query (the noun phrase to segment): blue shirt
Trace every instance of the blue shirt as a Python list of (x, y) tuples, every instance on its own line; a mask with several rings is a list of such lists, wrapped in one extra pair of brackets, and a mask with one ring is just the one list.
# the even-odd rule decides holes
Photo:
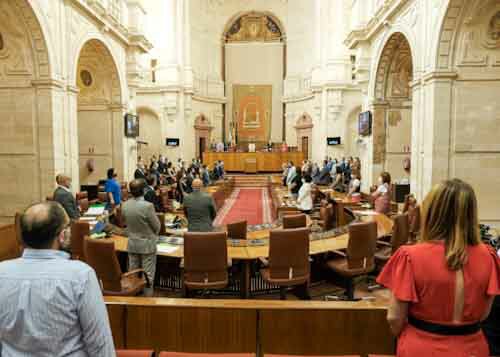
[(110, 193), (112, 193), (113, 198), (115, 203), (115, 205), (119, 205), (121, 202), (121, 188), (119, 183), (114, 179), (108, 179), (105, 184), (105, 192)]
[(21, 258), (0, 263), (0, 340), (2, 357), (23, 356), (55, 357), (60, 356), (85, 357), (95, 356), (104, 357), (116, 357), (107, 312), (95, 271), (83, 262), (69, 260), (69, 255), (61, 251), (25, 249)]

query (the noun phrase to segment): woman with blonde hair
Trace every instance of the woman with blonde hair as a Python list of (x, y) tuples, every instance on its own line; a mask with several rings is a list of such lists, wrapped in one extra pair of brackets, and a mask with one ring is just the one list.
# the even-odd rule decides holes
[(489, 315), (494, 297), (500, 294), (500, 260), (492, 250), (480, 241), (476, 195), (470, 185), (458, 179), (454, 179), (438, 184), (428, 195), (422, 204), (422, 222), (420, 243), (410, 246), (402, 246), (393, 256), (378, 277), (377, 282), (389, 288), (392, 294), (387, 318), (392, 331), (398, 338), (397, 356), (440, 356), (449, 357), (464, 356), (489, 357), (488, 346), (479, 324)]

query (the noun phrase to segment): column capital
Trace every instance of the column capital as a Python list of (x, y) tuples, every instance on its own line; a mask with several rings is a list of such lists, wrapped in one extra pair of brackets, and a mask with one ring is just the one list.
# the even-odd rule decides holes
[(41, 79), (33, 80), (31, 82), (34, 87), (44, 89), (63, 89), (65, 86), (63, 81), (56, 79), (49, 78), (45, 79)]
[(422, 77), (422, 79), (423, 83), (435, 81), (450, 81), (454, 80), (458, 78), (458, 73), (455, 71), (433, 71), (431, 72), (425, 73)]

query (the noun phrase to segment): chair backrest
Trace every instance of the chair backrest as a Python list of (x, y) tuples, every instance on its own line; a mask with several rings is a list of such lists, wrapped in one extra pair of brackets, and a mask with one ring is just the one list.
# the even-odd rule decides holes
[(284, 215), (283, 218), (283, 227), (284, 229), (288, 229), (305, 228), (307, 224), (307, 216), (304, 214), (296, 214), (292, 215)]
[(98, 194), (98, 201), (102, 203), (104, 203), (108, 202), (108, 194), (105, 192), (99, 191)]
[(80, 198), (82, 199), (78, 199), (77, 203), (80, 208), (80, 209), (82, 212), (86, 212), (89, 208), (89, 202), (88, 198)]
[(129, 194), (128, 190), (126, 186), (124, 188), (122, 185), (121, 190), (121, 197), (122, 201), (125, 201), (129, 199)]
[(160, 228), (159, 235), (163, 235), (162, 236), (166, 235), (165, 217), (166, 216), (162, 213), (156, 213), (157, 216), (160, 222)]
[(80, 191), (82, 192), (77, 192), (75, 196), (76, 196), (76, 200), (78, 201), (82, 199), (88, 199), (88, 192), (86, 191)]
[(184, 234), (184, 258), (185, 282), (200, 283), (210, 283), (220, 281), (224, 281), (228, 279), (227, 266), (227, 236), (226, 232), (221, 232), (199, 233), (189, 232)]
[(228, 238), (231, 239), (246, 240), (247, 238), (247, 221), (240, 221), (238, 222), (232, 223), (227, 225), (227, 230)]
[(15, 225), (16, 239), (21, 250), (21, 254), (24, 249), (24, 243), (22, 238), (21, 221), (22, 214), (18, 212), (15, 215)]
[(394, 221), (393, 232), (391, 238), (392, 254), (402, 245), (406, 244), (410, 237), (410, 231), (408, 215), (406, 214), (402, 214), (394, 216)]
[(122, 290), (121, 283), (122, 272), (115, 252), (115, 245), (113, 241), (92, 239), (85, 236), (84, 245), (86, 261), (96, 272), (98, 278), (101, 282), (104, 290), (112, 291), (116, 291), (118, 292)]
[(410, 223), (410, 231), (413, 236), (415, 236), (420, 232), (421, 220), (421, 210), (420, 206), (416, 206), (413, 210), (408, 212)]
[(323, 222), (325, 231), (330, 230), (334, 228), (333, 211), (333, 206), (330, 204), (326, 206), (322, 206), (320, 209), (320, 217)]
[(88, 222), (75, 221), (71, 223), (71, 254), (73, 259), (85, 261), (84, 242), (84, 238), (90, 234), (90, 227)]
[(281, 279), (288, 280), (300, 278), (308, 276), (310, 271), (309, 256), (309, 238), (310, 230), (307, 228), (298, 228), (296, 229), (280, 229), (271, 231), (269, 241), (269, 271), (271, 279)]
[(116, 350), (116, 357), (152, 357), (154, 354), (154, 352), (150, 350)]
[(347, 251), (348, 269), (371, 269), (374, 265), (374, 256), (376, 248), (377, 234), (377, 226), (376, 222), (363, 222), (359, 223), (353, 223), (348, 226), (349, 238)]
[(21, 248), (17, 239), (17, 235), (16, 228), (15, 224), (9, 224), (11, 225), (0, 226), (0, 262), (6, 260), (13, 259), (17, 258), (21, 256)]

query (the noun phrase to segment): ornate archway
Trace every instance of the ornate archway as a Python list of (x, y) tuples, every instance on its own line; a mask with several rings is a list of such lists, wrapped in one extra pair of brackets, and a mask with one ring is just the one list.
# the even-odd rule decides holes
[[(78, 107), (77, 113), (80, 183), (84, 185), (96, 185), (106, 174), (106, 169), (114, 167), (120, 179), (125, 177), (124, 131), (123, 113), (125, 109), (122, 102), (121, 84), (119, 78), (118, 68), (107, 45), (99, 39), (91, 39), (84, 43), (79, 55), (76, 76), (76, 82), (79, 90), (77, 103)], [(96, 168), (92, 171), (87, 169), (90, 161)]]
[[(47, 29), (42, 28), (35, 11), (28, 0), (0, 1), (0, 96), (0, 111), (2, 119), (0, 123), (0, 184), (1, 188), (0, 193), (0, 222), (5, 219), (10, 221), (15, 212), (21, 211), (29, 204), (40, 200), (53, 191), (55, 171), (64, 169), (64, 157), (61, 153), (65, 150), (64, 133), (59, 125), (55, 125), (54, 110), (54, 102), (55, 94), (60, 95), (64, 84), (53, 79), (54, 54), (50, 53), (46, 35)], [(29, 177), (29, 180), (19, 180), (19, 177)]]
[(395, 179), (408, 179), (408, 173), (404, 170), (403, 161), (411, 155), (412, 95), (410, 84), (413, 79), (413, 62), (412, 53), (409, 42), (403, 33), (397, 32), (390, 36), (385, 44), (379, 61), (376, 75), (374, 91), (375, 99), (373, 106), (373, 162), (376, 176), (382, 170), (390, 172)]
[(313, 122), (311, 117), (308, 113), (303, 113), (297, 120), (294, 128), (296, 129), (297, 143), (298, 150), (304, 153), (304, 158), (309, 159), (311, 154), (312, 144), (312, 136)]
[(195, 150), (197, 158), (202, 158), (204, 152), (207, 151), (211, 141), (211, 132), (213, 128), (210, 123), (207, 117), (203, 114), (199, 114), (195, 119), (194, 127), (195, 131), (195, 146), (196, 146)]

